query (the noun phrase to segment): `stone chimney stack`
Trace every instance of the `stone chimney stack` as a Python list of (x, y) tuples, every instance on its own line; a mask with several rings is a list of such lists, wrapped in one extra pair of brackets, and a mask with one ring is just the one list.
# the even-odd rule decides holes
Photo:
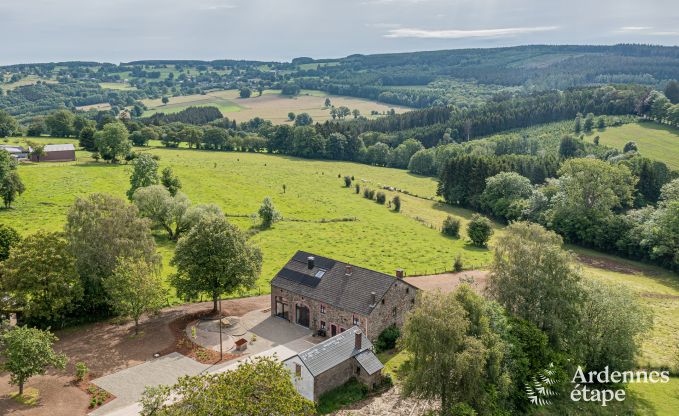
[(315, 259), (313, 256), (309, 256), (307, 259), (307, 265), (309, 270), (313, 269), (315, 264)]
[(360, 331), (356, 329), (355, 334), (355, 349), (360, 350), (362, 346), (362, 335)]
[(371, 305), (376, 305), (376, 294), (375, 292), (371, 292)]
[(400, 279), (403, 279), (404, 277), (404, 270), (400, 268), (398, 269), (396, 269), (396, 277)]

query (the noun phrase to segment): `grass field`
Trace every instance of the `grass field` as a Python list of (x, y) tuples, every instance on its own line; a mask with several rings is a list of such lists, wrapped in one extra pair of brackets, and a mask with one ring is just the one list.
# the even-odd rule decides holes
[[(310, 160), (264, 154), (200, 151), (183, 149), (147, 148), (138, 150), (159, 154), (161, 168), (170, 165), (181, 178), (185, 192), (194, 203), (217, 203), (227, 214), (242, 216), (256, 212), (263, 198), (270, 195), (285, 219), (271, 229), (255, 235), (252, 240), (262, 249), (264, 256), (263, 271), (256, 290), (250, 293), (268, 293), (268, 281), (296, 250), (305, 250), (389, 273), (400, 266), (409, 274), (428, 274), (450, 269), (455, 256), (460, 253), (467, 269), (484, 268), (492, 262), (492, 251), (466, 245), (463, 225), (461, 240), (444, 237), (437, 229), (447, 215), (458, 217), (464, 225), (472, 215), (471, 211), (442, 204), (435, 199), (436, 179), (413, 175), (404, 170), (390, 169), (345, 162)], [(123, 198), (129, 186), (130, 165), (111, 165), (90, 160), (88, 152), (77, 151), (77, 162), (28, 164), (19, 167), (27, 189), (11, 210), (0, 210), (0, 222), (11, 225), (25, 234), (41, 229), (62, 230), (66, 213), (74, 198), (94, 192), (109, 193)], [(679, 327), (679, 282), (677, 275), (658, 268), (574, 247), (569, 247), (589, 259), (583, 266), (584, 276), (627, 285), (653, 310), (655, 325), (645, 337), (639, 365), (675, 366), (679, 350), (677, 346)], [(402, 211), (397, 213), (355, 194), (353, 188), (346, 189), (338, 175), (353, 175), (362, 187), (394, 186), (421, 197), (401, 194)], [(165, 263), (164, 275), (172, 272), (169, 261), (175, 246), (158, 230), (157, 241)], [(230, 217), (231, 221), (246, 230), (254, 225), (247, 217)], [(30, 139), (50, 143), (77, 141), (42, 137)], [(334, 222), (328, 220), (356, 217), (356, 221)], [(495, 223), (496, 237), (502, 233), (502, 226)], [(390, 199), (394, 192), (385, 191)]]
[(325, 97), (330, 98), (333, 106), (346, 106), (352, 109), (358, 109), (363, 115), (370, 117), (371, 111), (385, 112), (392, 108), (398, 113), (408, 111), (408, 108), (400, 106), (393, 106), (364, 99), (340, 96), (329, 96), (323, 92), (311, 90), (302, 90), (299, 96), (293, 97), (282, 96), (278, 90), (267, 90), (259, 97), (255, 91), (252, 98), (243, 99), (239, 97), (237, 90), (224, 90), (200, 94), (174, 97), (170, 97), (170, 102), (165, 106), (160, 99), (143, 100), (148, 109), (143, 116), (149, 116), (158, 112), (175, 113), (191, 106), (215, 106), (227, 117), (240, 122), (247, 121), (255, 117), (260, 117), (271, 121), (277, 124), (288, 123), (288, 113), (293, 112), (297, 114), (304, 112), (309, 113), (315, 121), (322, 121), (330, 119), (329, 109), (324, 107)]
[[(440, 220), (449, 213), (459, 216), (464, 222), (472, 214), (467, 211), (440, 206), (437, 202), (403, 195), (403, 213), (395, 213), (354, 193), (353, 189), (344, 188), (338, 175), (354, 175), (361, 185), (376, 188), (381, 185), (395, 186), (419, 195), (433, 197), (437, 185), (434, 179), (412, 175), (403, 170), (381, 168), (352, 163), (306, 160), (263, 154), (229, 153), (174, 149), (153, 148), (145, 150), (159, 155), (161, 167), (171, 165), (183, 182), (185, 193), (196, 203), (216, 203), (229, 215), (247, 215), (256, 212), (264, 197), (270, 196), (286, 220), (253, 237), (253, 242), (262, 248), (264, 255), (263, 273), (259, 282), (259, 291), (268, 292), (268, 281), (296, 250), (306, 250), (389, 273), (401, 266), (410, 274), (449, 270), (455, 257), (460, 252), (466, 266), (475, 268), (490, 264), (491, 251), (468, 246), (463, 239), (450, 239), (431, 227), (440, 226)], [(19, 167), (27, 189), (12, 210), (0, 210), (0, 221), (15, 227), (25, 234), (41, 229), (61, 230), (67, 210), (76, 197), (95, 192), (104, 192), (123, 197), (129, 186), (130, 165), (112, 165), (90, 161), (88, 152), (78, 151), (78, 162), (30, 164)], [(174, 246), (158, 231), (158, 241), (167, 266)], [(249, 218), (232, 218), (233, 222), (244, 228), (253, 226)], [(356, 217), (356, 221), (332, 222), (328, 220)], [(39, 138), (44, 142), (55, 142), (47, 138)], [(164, 273), (172, 273), (169, 265)], [(283, 194), (282, 185), (288, 186)]]
[(628, 141), (635, 141), (641, 154), (646, 157), (664, 162), (671, 168), (675, 170), (679, 170), (679, 130), (674, 128), (651, 122), (641, 122), (628, 124), (618, 127), (612, 127), (608, 128), (603, 131), (596, 131), (585, 137), (590, 143), (596, 135), (600, 136), (600, 144), (616, 148), (621, 150)]
[(121, 90), (125, 91), (136, 90), (136, 88), (127, 83), (119, 82), (106, 82), (104, 83), (100, 83), (101, 88), (105, 89), (116, 90)]

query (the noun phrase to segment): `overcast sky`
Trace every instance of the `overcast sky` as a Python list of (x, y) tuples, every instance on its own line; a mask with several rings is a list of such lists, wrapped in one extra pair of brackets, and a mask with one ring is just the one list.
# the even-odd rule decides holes
[(402, 0), (0, 0), (0, 64), (78, 60), (117, 62), (144, 59), (224, 59), (289, 60), (297, 56), (326, 57), (342, 57), (350, 54), (518, 45), (523, 44), (588, 44), (643, 43), (679, 45), (679, 8), (676, 0)]

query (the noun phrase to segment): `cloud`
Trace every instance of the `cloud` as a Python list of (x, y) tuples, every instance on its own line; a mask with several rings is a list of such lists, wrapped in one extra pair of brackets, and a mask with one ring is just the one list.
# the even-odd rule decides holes
[(230, 4), (212, 4), (210, 5), (203, 5), (199, 6), (199, 10), (206, 11), (212, 11), (228, 9), (233, 9), (237, 7), (236, 5)]
[(535, 27), (525, 27), (511, 28), (489, 29), (463, 30), (431, 30), (411, 28), (391, 29), (383, 36), (389, 38), (418, 38), (441, 39), (489, 38), (508, 37), (519, 35), (539, 32), (552, 31), (559, 28), (556, 26), (539, 26)]
[(679, 31), (673, 30), (654, 30), (653, 31), (654, 27), (646, 26), (628, 26), (624, 27), (620, 27), (615, 33), (633, 33), (637, 35), (656, 36), (679, 36)]
[(628, 26), (624, 27), (620, 27), (619, 32), (632, 32), (645, 31), (651, 29), (652, 29), (652, 27), (640, 26)]

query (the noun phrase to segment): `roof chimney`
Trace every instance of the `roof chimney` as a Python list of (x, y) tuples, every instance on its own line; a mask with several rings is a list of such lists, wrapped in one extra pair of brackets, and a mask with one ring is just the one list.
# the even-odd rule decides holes
[(404, 275), (404, 270), (400, 268), (398, 269), (396, 269), (396, 277), (400, 279), (403, 279)]
[(371, 305), (376, 305), (376, 294), (375, 292), (371, 292)]
[(346, 265), (345, 268), (345, 275), (347, 276), (351, 276), (352, 274), (352, 266), (350, 265)]
[(310, 270), (314, 268), (315, 258), (313, 256), (309, 256), (307, 259), (307, 265)]
[(362, 345), (362, 335), (360, 330), (356, 330), (354, 333), (355, 333), (355, 349), (360, 350)]

